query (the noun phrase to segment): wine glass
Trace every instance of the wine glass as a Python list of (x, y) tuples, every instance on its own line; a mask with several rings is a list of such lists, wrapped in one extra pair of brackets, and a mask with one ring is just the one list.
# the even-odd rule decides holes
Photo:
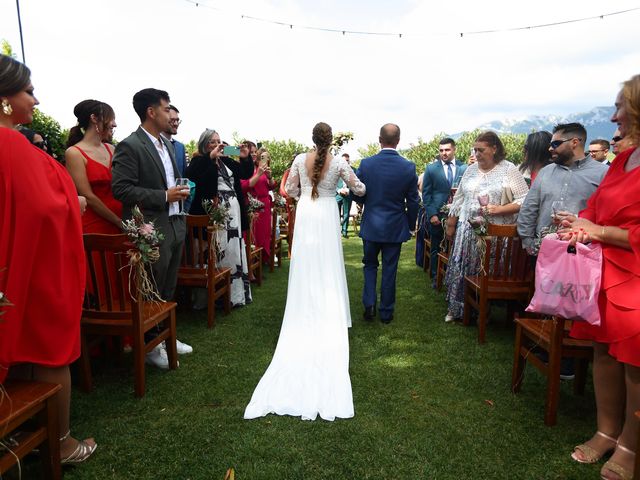
[(489, 203), (489, 193), (485, 191), (482, 191), (478, 194), (477, 199), (479, 203), (482, 207), (487, 206)]
[[(176, 178), (176, 186), (189, 189), (190, 188), (189, 183), (189, 179), (187, 178)], [(178, 214), (183, 215), (187, 215), (187, 213), (184, 209), (184, 200), (180, 200), (179, 202), (180, 206), (180, 210), (179, 210)]]
[(565, 203), (563, 199), (559, 199), (561, 200), (556, 200), (552, 202), (551, 208), (552, 212), (552, 218), (555, 220), (559, 212), (566, 211), (566, 207)]

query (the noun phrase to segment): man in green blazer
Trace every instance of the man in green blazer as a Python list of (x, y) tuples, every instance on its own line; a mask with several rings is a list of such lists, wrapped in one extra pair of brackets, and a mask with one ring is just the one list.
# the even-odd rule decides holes
[[(115, 198), (123, 203), (123, 219), (131, 218), (131, 209), (137, 204), (147, 220), (153, 220), (158, 231), (164, 235), (164, 239), (160, 245), (160, 259), (152, 265), (153, 274), (161, 297), (167, 301), (173, 298), (177, 281), (177, 274), (186, 233), (185, 218), (180, 212), (179, 201), (184, 200), (189, 196), (189, 188), (176, 186), (176, 178), (181, 177), (176, 164), (174, 148), (160, 133), (168, 129), (170, 120), (170, 99), (167, 92), (151, 88), (147, 88), (136, 93), (133, 98), (133, 106), (141, 121), (141, 126), (128, 137), (117, 144), (112, 164), (112, 189)], [(147, 355), (147, 362), (162, 368), (169, 368), (166, 353), (162, 344)], [(190, 353), (193, 349), (184, 343), (177, 341), (177, 353)]]

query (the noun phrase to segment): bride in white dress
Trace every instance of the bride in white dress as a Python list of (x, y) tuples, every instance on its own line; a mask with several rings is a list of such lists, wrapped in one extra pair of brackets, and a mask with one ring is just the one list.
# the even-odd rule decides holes
[(332, 140), (331, 126), (319, 122), (313, 129), (313, 140), (317, 151), (297, 156), (292, 165), (286, 185), (286, 192), (293, 197), (300, 197), (297, 207), (286, 306), (279, 338), (272, 361), (256, 388), (243, 416), (246, 420), (270, 414), (299, 416), (304, 420), (315, 420), (317, 415), (326, 420), (353, 417), (354, 413), (349, 367), (348, 328), (352, 326), (340, 231), (340, 223), (335, 193), (340, 176), (357, 196), (365, 195), (365, 185), (360, 182), (347, 162), (341, 157), (332, 157), (329, 151)]

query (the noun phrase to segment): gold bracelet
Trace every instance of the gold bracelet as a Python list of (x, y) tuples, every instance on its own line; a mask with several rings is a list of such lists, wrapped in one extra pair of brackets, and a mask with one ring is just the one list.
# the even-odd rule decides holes
[(602, 226), (601, 231), (601, 239), (603, 242), (605, 234), (605, 230), (606, 226)]

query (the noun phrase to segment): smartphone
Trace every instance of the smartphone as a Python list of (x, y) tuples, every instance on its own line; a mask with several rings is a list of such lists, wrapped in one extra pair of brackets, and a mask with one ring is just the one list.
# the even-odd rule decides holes
[(239, 147), (235, 146), (225, 146), (223, 150), (223, 155), (226, 156), (239, 156), (240, 152), (240, 151)]

